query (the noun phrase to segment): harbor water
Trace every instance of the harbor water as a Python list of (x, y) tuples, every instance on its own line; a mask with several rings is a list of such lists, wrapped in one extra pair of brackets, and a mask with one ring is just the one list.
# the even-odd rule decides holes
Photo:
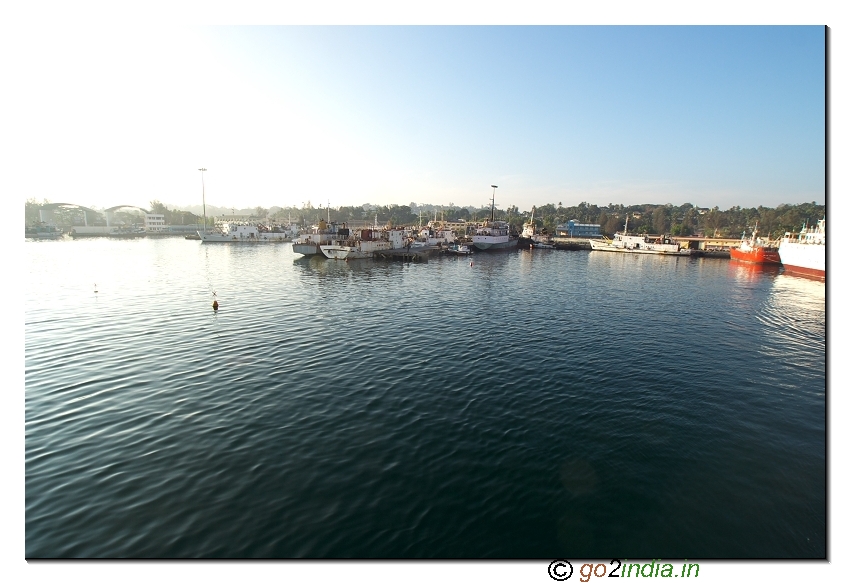
[(562, 556), (650, 558), (823, 558), (826, 554), (826, 284), (728, 260), (573, 251), (525, 250), (407, 263), (296, 258), (289, 243), (214, 245), (178, 239), (28, 241), (25, 248), (25, 548), (27, 557), (372, 558), (552, 558)]

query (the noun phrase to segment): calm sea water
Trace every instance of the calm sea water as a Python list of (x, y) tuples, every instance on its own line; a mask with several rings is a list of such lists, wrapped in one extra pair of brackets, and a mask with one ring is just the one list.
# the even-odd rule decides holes
[[(550, 558), (564, 556), (651, 558), (824, 557), (826, 553), (825, 373), (825, 284), (725, 260), (535, 250), (437, 259), (421, 264), (296, 259), (289, 244), (211, 245), (179, 239), (117, 241), (102, 239), (26, 243), (25, 357), (26, 557), (273, 557)], [(213, 291), (221, 308), (212, 312)]]

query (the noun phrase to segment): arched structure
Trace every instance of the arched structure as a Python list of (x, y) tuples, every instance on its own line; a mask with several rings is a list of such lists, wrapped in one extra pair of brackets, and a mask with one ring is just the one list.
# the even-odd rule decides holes
[(89, 218), (91, 215), (91, 222), (94, 222), (97, 217), (101, 216), (101, 212), (84, 206), (72, 203), (49, 203), (40, 205), (38, 210), (39, 214), (39, 220), (43, 223), (48, 224), (52, 224), (53, 212), (58, 208), (78, 210), (83, 211), (83, 219), (85, 224), (89, 225)]

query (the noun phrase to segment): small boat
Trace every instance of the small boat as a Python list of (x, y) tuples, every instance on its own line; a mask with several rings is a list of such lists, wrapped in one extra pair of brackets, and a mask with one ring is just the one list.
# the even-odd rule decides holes
[(748, 239), (743, 233), (740, 247), (730, 249), (730, 258), (741, 261), (756, 263), (772, 263), (776, 264), (780, 263), (778, 247), (765, 240), (757, 236), (758, 230), (758, 222), (751, 235)]
[(464, 244), (455, 244), (446, 248), (446, 253), (456, 255), (468, 255), (472, 253), (470, 247)]
[(787, 232), (780, 242), (778, 251), (783, 268), (788, 272), (818, 278), (825, 279), (825, 218), (818, 221), (817, 227), (809, 227), (804, 225), (800, 232), (795, 234)]
[(147, 235), (143, 229), (121, 228), (116, 228), (111, 230), (107, 235), (111, 238), (128, 239), (132, 239), (140, 237), (144, 237)]
[(529, 249), (554, 249), (556, 248), (553, 243), (543, 242), (533, 242), (529, 244)]
[(691, 254), (690, 249), (683, 248), (668, 235), (653, 238), (646, 235), (629, 235), (627, 230), (628, 220), (627, 216), (623, 233), (616, 233), (613, 240), (604, 239), (604, 240), (589, 239), (591, 250), (624, 253), (651, 254), (664, 255), (687, 256)]
[(25, 236), (29, 238), (42, 239), (56, 239), (61, 238), (64, 234), (62, 230), (57, 227), (50, 225), (38, 225), (36, 226), (25, 229)]

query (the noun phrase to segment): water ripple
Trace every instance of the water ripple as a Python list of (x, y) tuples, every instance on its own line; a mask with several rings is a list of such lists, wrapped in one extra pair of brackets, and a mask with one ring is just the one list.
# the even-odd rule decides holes
[[(722, 261), (626, 256), (581, 252), (479, 254), (472, 262), (448, 258), (413, 264), (296, 259), (289, 245), (207, 246), (185, 240), (91, 241), (27, 246), (26, 347), (26, 553), (28, 557), (540, 557), (582, 554), (589, 556), (824, 556), (825, 293), (823, 284), (774, 272), (745, 270)], [(213, 291), (221, 306), (211, 310)]]

